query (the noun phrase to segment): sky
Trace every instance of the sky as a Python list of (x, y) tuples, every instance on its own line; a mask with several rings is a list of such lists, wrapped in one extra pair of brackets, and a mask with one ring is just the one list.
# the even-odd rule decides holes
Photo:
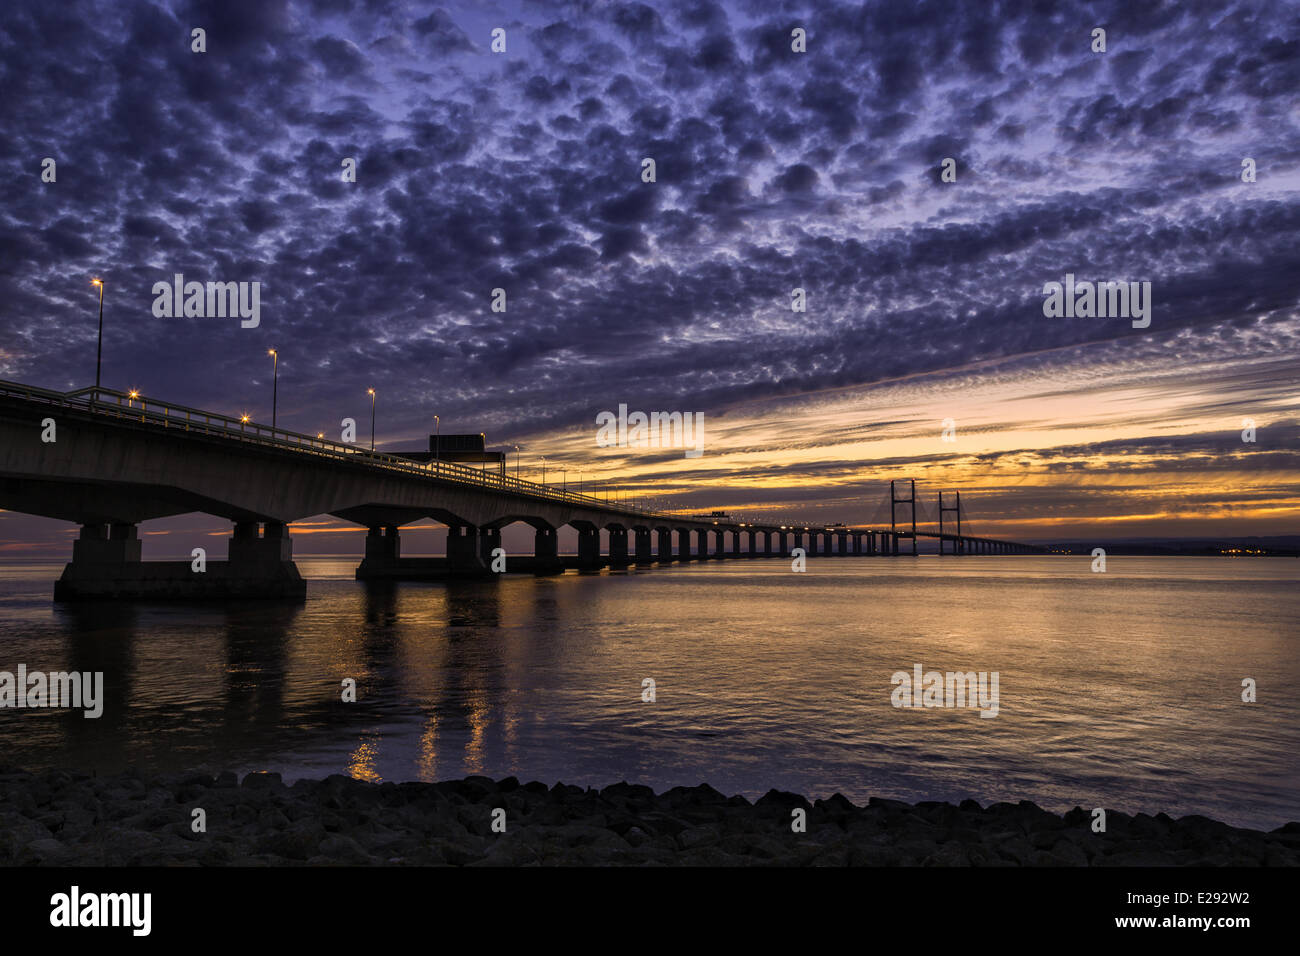
[[(437, 414), (442, 432), (483, 432), (528, 477), (596, 489), (694, 512), (719, 508), (755, 519), (879, 524), (890, 479), (914, 478), (930, 518), (938, 490), (961, 490), (969, 529), (1020, 539), (1300, 533), (1300, 11), (1297, 3), (757, 2), (426, 4), (393, 1), (9, 2), (0, 29), (0, 378), (63, 390), (93, 384), (98, 300), (91, 276), (105, 278), (104, 385), (192, 406), (271, 420), (272, 347), (279, 352), (278, 424), (336, 438), (347, 416), (369, 440), (369, 388), (375, 388), (378, 447), (421, 449)], [(704, 451), (599, 446), (597, 416), (619, 408), (703, 415)], [(1045, 285), (1078, 280), (1149, 284), (1149, 326), (1120, 316), (1047, 315)], [(155, 282), (258, 282), (260, 318), (155, 315)], [(59, 522), (0, 512), (0, 553), (64, 545), (75, 528)], [(295, 538), (337, 542), (351, 526), (323, 517), (294, 527)], [(229, 534), (224, 521), (202, 516), (149, 523), (155, 537), (181, 526)]]

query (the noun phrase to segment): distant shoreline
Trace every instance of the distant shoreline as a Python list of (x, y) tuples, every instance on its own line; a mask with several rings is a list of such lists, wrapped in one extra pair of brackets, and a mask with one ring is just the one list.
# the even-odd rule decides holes
[[(1300, 866), (1300, 822), (1268, 832), (1237, 828), (1201, 816), (1171, 817), (1106, 811), (1106, 832), (1094, 832), (1094, 813), (1078, 808), (1059, 816), (1030, 803), (904, 802), (874, 798), (858, 807), (840, 795), (811, 802), (799, 795), (772, 790), (753, 803), (742, 796), (726, 796), (705, 784), (654, 793), (649, 787), (618, 783), (599, 790), (477, 777), (434, 783), (370, 783), (339, 775), (285, 785), (276, 773), (147, 776), (134, 771), (99, 777), (56, 770), (37, 774), (0, 770), (0, 866), (87, 866), (192, 865), (210, 866), (393, 865), (996, 866)], [(206, 832), (194, 832), (200, 809)]]

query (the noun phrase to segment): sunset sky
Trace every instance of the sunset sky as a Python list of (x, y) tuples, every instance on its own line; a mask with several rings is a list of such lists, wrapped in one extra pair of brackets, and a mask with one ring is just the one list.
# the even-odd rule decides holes
[[(105, 276), (104, 384), (171, 401), (271, 421), (271, 347), (280, 351), (278, 424), (335, 438), (348, 415), (369, 442), (369, 387), (376, 387), (380, 448), (422, 448), (437, 413), (444, 433), (484, 431), (491, 447), (520, 446), (520, 475), (602, 483), (690, 511), (724, 508), (757, 518), (878, 523), (890, 478), (915, 477), (931, 512), (935, 491), (961, 489), (973, 531), (1016, 538), (1300, 534), (1300, 6), (1288, 3), (781, 3), (769, 2), (421, 4), (388, 0), (55, 3), (15, 0), (0, 19), (0, 378), (64, 390), (94, 383), (97, 311), (91, 276)], [(188, 280), (261, 283), (261, 325), (242, 329), (237, 318), (155, 318), (153, 286), (179, 272)], [(619, 408), (703, 413), (706, 450), (597, 448), (596, 415)], [(1078, 280), (1151, 282), (1152, 319), (1045, 317), (1044, 283)], [(1, 513), (0, 553), (65, 548), (72, 525)], [(294, 527), (300, 550), (334, 550), (326, 543), (350, 526), (323, 518)], [(223, 520), (193, 517), (148, 523), (145, 532), (197, 526), (228, 534)], [(807, 312), (791, 311), (793, 288), (806, 289)], [(342, 182), (341, 162), (356, 158), (356, 183)], [(795, 27), (806, 30), (807, 53), (790, 49)], [(206, 30), (206, 52), (191, 51), (194, 27)], [(506, 312), (490, 310), (494, 288), (506, 290)], [(57, 161), (56, 182), (41, 181), (45, 157)], [(656, 160), (656, 182), (641, 181), (645, 157)], [(492, 30), (504, 29), (506, 52), (492, 53)], [(955, 159), (956, 182), (940, 180), (944, 159)], [(1244, 158), (1255, 161), (1256, 182), (1242, 182)]]

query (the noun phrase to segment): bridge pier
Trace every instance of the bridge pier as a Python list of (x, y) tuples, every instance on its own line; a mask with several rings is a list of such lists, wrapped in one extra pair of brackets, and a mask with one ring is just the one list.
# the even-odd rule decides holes
[(479, 550), (480, 558), (489, 571), (494, 560), (492, 552), (497, 549), (502, 548), (502, 533), (500, 528), (479, 527)]
[(535, 531), (534, 562), (533, 574), (538, 575), (564, 574), (564, 566), (558, 554), (558, 534), (556, 529), (552, 527), (537, 527)]
[(696, 548), (696, 559), (701, 561), (709, 559), (708, 532), (706, 529), (697, 529), (696, 534), (697, 539)]
[(691, 533), (688, 529), (677, 528), (679, 555), (679, 561), (683, 563), (692, 561), (691, 544)]
[(657, 560), (659, 564), (670, 564), (674, 559), (671, 529), (657, 528), (658, 548)]
[(839, 532), (836, 536), (838, 539), (838, 554), (841, 556), (846, 556), (849, 554), (848, 535), (846, 532)]
[(599, 529), (593, 528), (579, 528), (578, 553), (579, 570), (586, 573), (597, 572), (605, 565), (600, 553), (600, 540)]
[(258, 537), (258, 522), (239, 522), (229, 543), (228, 561), (204, 561), (202, 572), (195, 569), (193, 560), (144, 562), (136, 524), (126, 522), (83, 525), (79, 538), (74, 542), (73, 557), (54, 586), (55, 601), (106, 600), (206, 600), (261, 599), (302, 600), (307, 588), (292, 559), (292, 546), (284, 523), (269, 520), (265, 525), (265, 537)]
[(483, 574), (489, 571), (490, 566), (483, 561), (478, 528), (470, 525), (454, 525), (448, 527), (446, 543), (446, 554), (445, 569), (448, 574), (463, 575)]
[(634, 532), (635, 540), (635, 564), (641, 568), (648, 567), (653, 563), (654, 559), (652, 548), (651, 531), (647, 528), (635, 528)]
[(628, 555), (628, 531), (623, 528), (610, 528), (608, 532), (608, 564), (611, 569), (626, 569), (630, 563)]

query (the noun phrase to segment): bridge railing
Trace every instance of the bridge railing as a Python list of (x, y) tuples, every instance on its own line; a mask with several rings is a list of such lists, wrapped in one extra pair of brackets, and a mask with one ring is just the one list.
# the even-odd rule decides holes
[(65, 393), (0, 380), (0, 396), (11, 396), (56, 407), (67, 407), (122, 420), (216, 436), (269, 447), (289, 449), (299, 453), (349, 461), (435, 480), (512, 493), (609, 511), (668, 520), (683, 520), (683, 516), (623, 503), (614, 502), (522, 479), (497, 471), (478, 470), (462, 464), (437, 460), (425, 463), (332, 440), (256, 423), (246, 416), (231, 416), (101, 387), (88, 387)]

